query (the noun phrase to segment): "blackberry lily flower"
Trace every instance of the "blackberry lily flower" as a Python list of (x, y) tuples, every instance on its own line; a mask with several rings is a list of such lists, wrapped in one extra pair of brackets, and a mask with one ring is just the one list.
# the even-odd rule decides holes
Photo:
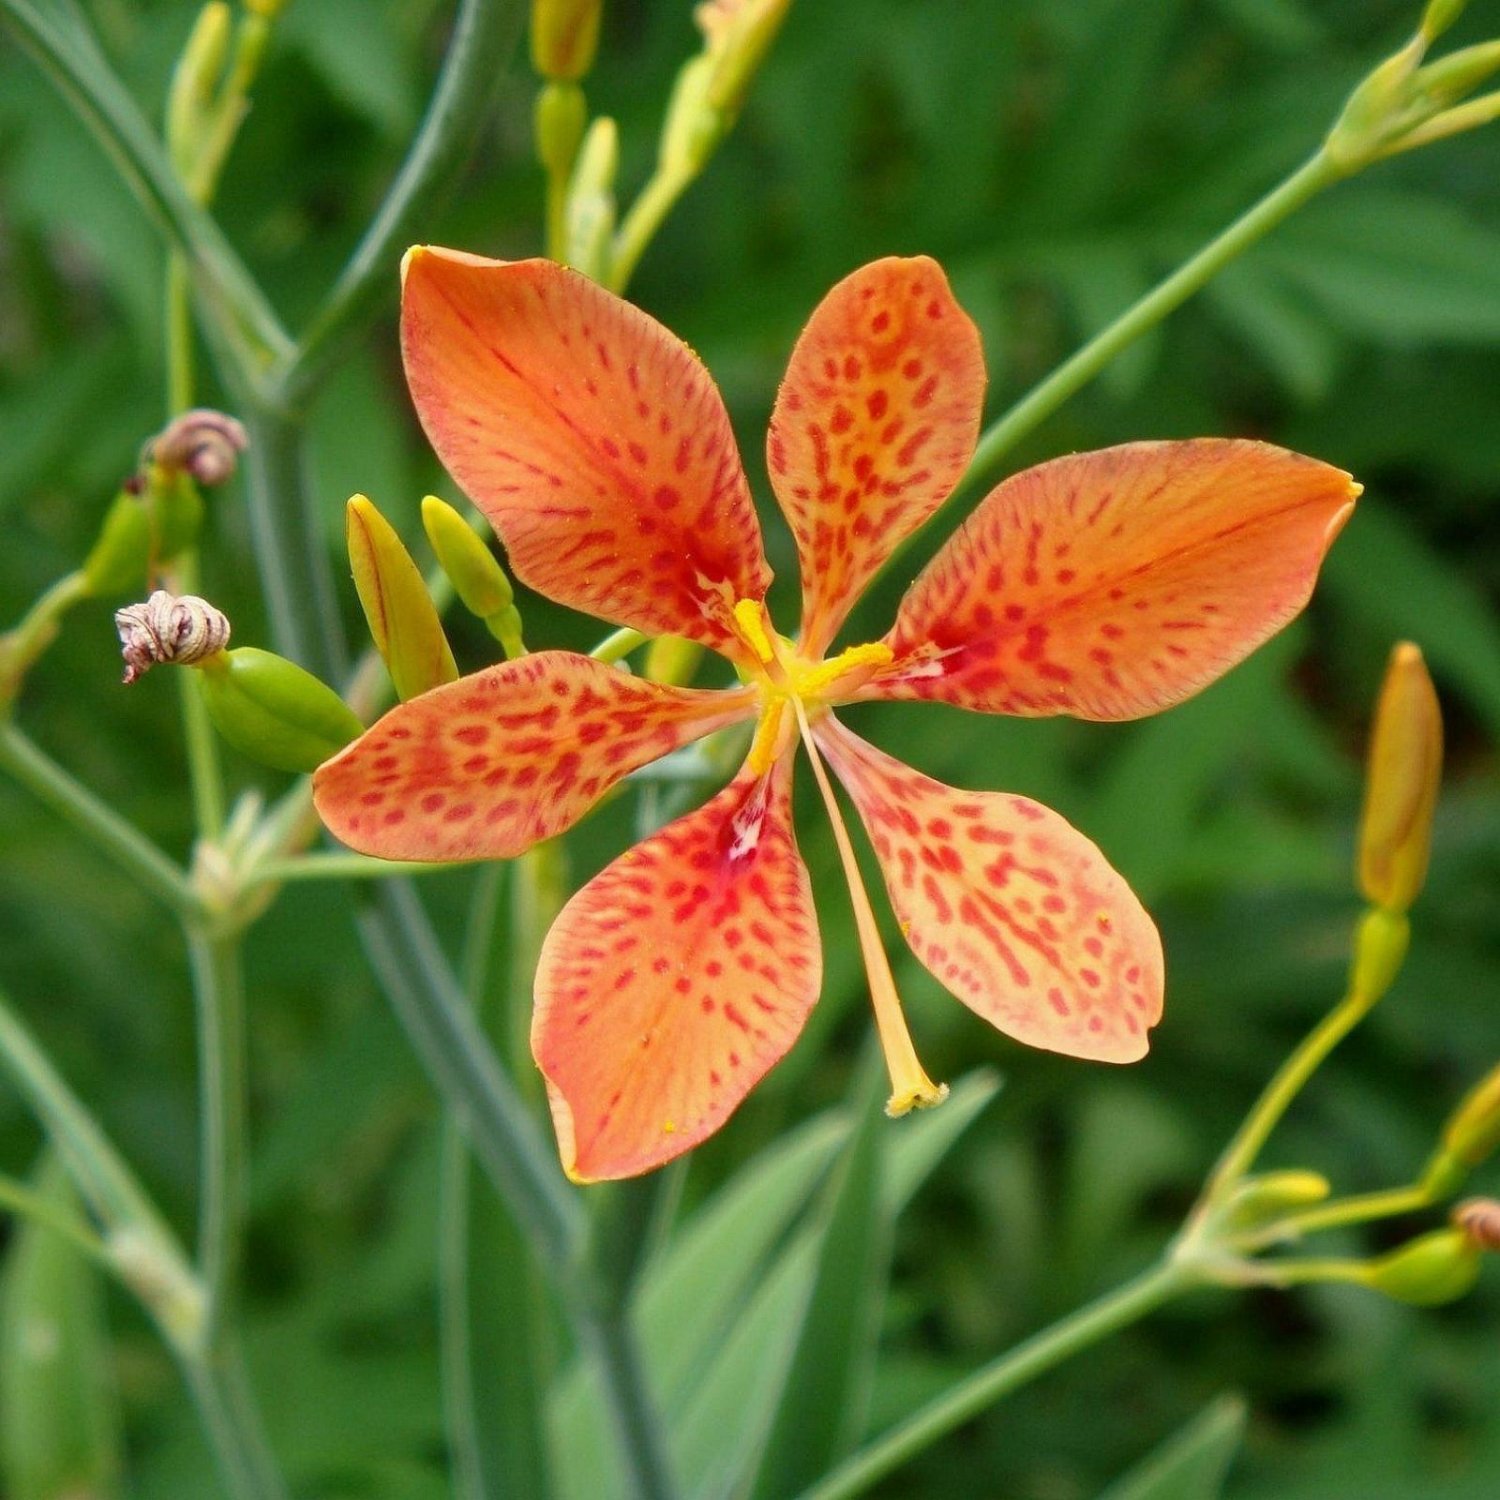
[(1149, 916), (1095, 846), (1049, 809), (1016, 795), (950, 789), (870, 746), (834, 717), (839, 705), (870, 699), (930, 699), (985, 712), (1127, 720), (1165, 709), (1216, 679), (1299, 611), (1359, 488), (1339, 469), (1261, 443), (1230, 440), (1140, 443), (1058, 459), (1008, 478), (979, 505), (909, 590), (886, 637), (828, 655), (861, 589), (957, 484), (975, 451), (985, 379), (979, 337), (932, 260), (883, 259), (856, 271), (827, 294), (798, 341), (776, 403), (767, 446), (771, 483), (796, 538), (804, 620), (797, 640), (776, 633), (763, 602), (772, 575), (722, 399), (700, 361), (658, 322), (574, 272), (540, 260), (503, 264), (448, 250), (415, 248), (404, 265), (403, 348), (413, 401), (441, 459), (500, 534), (517, 577), (552, 600), (645, 632), (690, 637), (729, 659), (741, 684), (717, 692), (657, 685), (575, 653), (546, 651), (491, 667), (400, 704), (315, 774), (316, 803), (330, 830), (354, 848), (392, 859), (508, 858), (570, 826), (630, 771), (718, 729), (756, 722), (745, 765), (717, 797), (629, 849), (569, 900), (545, 939), (537, 976), (532, 1048), (546, 1080), (564, 1168), (578, 1181), (638, 1175), (690, 1149), (719, 1127), (797, 1037), (821, 987), (821, 952), (807, 871), (796, 849), (791, 807), (793, 753), (806, 746), (848, 878), (896, 1115), (943, 1098), (918, 1062), (825, 762), (841, 780), (870, 834), (901, 929), (921, 962), (973, 1011), (1018, 1041), (1084, 1058), (1122, 1062), (1142, 1057), (1163, 1002), (1162, 948)]

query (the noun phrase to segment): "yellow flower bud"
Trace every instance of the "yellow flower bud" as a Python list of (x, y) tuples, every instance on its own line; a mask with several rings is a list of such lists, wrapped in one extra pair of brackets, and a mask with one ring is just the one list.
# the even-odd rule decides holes
[(1468, 1168), (1480, 1165), (1500, 1147), (1500, 1065), (1498, 1065), (1465, 1096), (1446, 1124), (1442, 1134), (1442, 1144), (1445, 1152)]
[(484, 540), (476, 534), (455, 509), (434, 495), (425, 497), (421, 507), (424, 528), (438, 560), (466, 608), (483, 620), (510, 659), (525, 654), (521, 617), (516, 608), (510, 580)]
[(1422, 19), (1420, 29), (1423, 35), (1429, 43), (1454, 24), (1466, 7), (1467, 0), (1429, 0)]
[(1368, 761), (1364, 809), (1360, 829), (1358, 868), (1361, 890), (1371, 902), (1397, 912), (1407, 911), (1421, 889), (1428, 863), (1433, 816), (1441, 776), (1442, 726), (1438, 701), (1418, 647), (1402, 642), (1393, 650), (1378, 702)]
[(602, 0), (533, 0), (531, 28), (531, 53), (535, 70), (549, 80), (572, 82), (584, 77), (592, 65), (597, 49)]
[(282, 771), (310, 772), (364, 731), (359, 718), (328, 685), (291, 661), (258, 648), (248, 647), (220, 653), (200, 664), (206, 708), (216, 728), (231, 745), (253, 760)]
[(346, 534), (353, 577), (374, 644), (385, 661), (398, 697), (405, 700), (457, 678), (457, 667), (437, 613), (420, 572), (396, 532), (367, 498), (357, 494), (347, 503)]
[(1307, 1207), (1325, 1200), (1331, 1192), (1331, 1183), (1321, 1174), (1308, 1170), (1291, 1169), (1267, 1173), (1241, 1182), (1225, 1207), (1224, 1226), (1231, 1230), (1248, 1230), (1267, 1224), (1289, 1211)]
[(752, 81), (783, 22), (791, 0), (706, 0), (695, 9), (695, 19), (705, 37), (705, 52), (714, 64), (706, 95), (708, 105), (731, 121), (737, 116)]
[(1366, 1283), (1391, 1299), (1417, 1306), (1433, 1306), (1457, 1300), (1473, 1287), (1479, 1274), (1482, 1253), (1466, 1230), (1455, 1225), (1422, 1235), (1368, 1265)]
[(212, 0), (200, 11), (174, 69), (168, 93), (166, 136), (175, 166), (180, 176), (188, 177), (208, 127), (208, 120), (223, 73), (231, 40), (233, 23), (231, 6), (223, 0)]

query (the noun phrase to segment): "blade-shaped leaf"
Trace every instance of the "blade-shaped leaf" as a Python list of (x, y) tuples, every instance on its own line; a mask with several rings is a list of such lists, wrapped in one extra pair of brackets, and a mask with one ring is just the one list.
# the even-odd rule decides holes
[(1243, 1434), (1246, 1420), (1245, 1402), (1237, 1396), (1222, 1396), (1214, 1402), (1131, 1471), (1109, 1487), (1098, 1500), (1219, 1500), (1224, 1481)]

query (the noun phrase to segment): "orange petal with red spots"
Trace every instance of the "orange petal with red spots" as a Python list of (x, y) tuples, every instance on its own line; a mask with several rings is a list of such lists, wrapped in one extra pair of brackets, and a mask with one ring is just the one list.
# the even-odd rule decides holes
[(938, 699), (972, 709), (1031, 716), (1067, 714), (1094, 720), (1128, 720), (1164, 709), (1208, 685), (1294, 617), (1309, 598), (1322, 559), (1360, 492), (1347, 473), (1324, 463), (1255, 441), (1205, 439), (1131, 444), (1054, 460), (1011, 477), (986, 498), (910, 588), (888, 640), (897, 659), (862, 696)]
[(821, 953), (808, 876), (794, 841), (790, 808), (791, 758), (786, 756), (764, 777), (745, 770), (714, 799), (626, 852), (569, 901), (545, 939), (538, 967), (532, 1041), (535, 1057), (545, 1076), (564, 1167), (575, 1180), (619, 1179), (648, 1171), (695, 1146), (719, 1127), (798, 1036), (820, 989)]
[(501, 664), (427, 692), (391, 710), (354, 743), (319, 767), (313, 781), (315, 805), (331, 833), (356, 850), (389, 859), (442, 861), (510, 857), (574, 824), (619, 778), (683, 745), (755, 713), (753, 690), (703, 691), (660, 686), (581, 655), (543, 651)]
[(402, 344), (410, 391), (429, 439), (452, 475), (500, 533), (516, 576), (555, 601), (648, 633), (687, 636), (739, 658), (741, 649), (729, 612), (737, 599), (763, 597), (770, 580), (753, 505), (721, 397), (697, 356), (659, 323), (576, 272), (542, 260), (504, 263), (431, 247), (409, 252), (403, 283)]
[(848, 790), (870, 834), (896, 914), (916, 956), (952, 993), (999, 1030), (1028, 1045), (1088, 1059), (1116, 1062), (1136, 1061), (1147, 1051), (1147, 1031), (1161, 1017), (1164, 958), (1155, 926), (1130, 889), (1095, 846), (1056, 813), (1021, 796), (959, 791), (931, 779), (874, 748), (828, 716), (815, 731), (818, 744)]
[(927, 258), (876, 260), (840, 282), (817, 308), (797, 344), (776, 402), (767, 442), (770, 479), (797, 541), (803, 588), (803, 650), (821, 656), (867, 582), (901, 541), (924, 522), (953, 489), (973, 456), (986, 382), (979, 333), (954, 299), (940, 266)]

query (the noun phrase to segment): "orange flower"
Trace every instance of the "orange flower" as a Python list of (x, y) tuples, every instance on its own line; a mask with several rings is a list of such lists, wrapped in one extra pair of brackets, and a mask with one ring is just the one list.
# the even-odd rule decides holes
[(501, 535), (516, 575), (543, 595), (627, 627), (694, 639), (729, 659), (742, 684), (719, 692), (659, 686), (571, 652), (542, 652), (484, 670), (401, 704), (316, 774), (316, 803), (330, 829), (352, 847), (392, 859), (506, 858), (566, 829), (629, 772), (708, 733), (754, 719), (757, 730), (745, 766), (715, 798), (627, 851), (571, 899), (547, 936), (537, 973), (533, 1050), (547, 1081), (564, 1167), (577, 1181), (630, 1176), (658, 1166), (713, 1133), (796, 1038), (820, 989), (821, 954), (808, 876), (795, 844), (791, 808), (793, 750), (806, 745), (849, 881), (896, 1113), (942, 1099), (918, 1063), (824, 762), (839, 776), (871, 836), (901, 928), (919, 959), (962, 1001), (1006, 1034), (1032, 1045), (1108, 1062), (1139, 1059), (1162, 1007), (1162, 954), (1152, 921), (1096, 847), (1054, 813), (1020, 796), (950, 789), (871, 747), (833, 716), (840, 704), (880, 698), (932, 699), (986, 712), (1127, 720), (1166, 708), (1217, 678), (1299, 611), (1358, 490), (1343, 471), (1249, 440), (1142, 443), (1058, 459), (1007, 479), (980, 504), (911, 588), (883, 640), (827, 654), (854, 601), (894, 548), (940, 505), (964, 473), (976, 444), (985, 378), (978, 334), (930, 259), (883, 259), (854, 272), (823, 299), (797, 344), (774, 410), (767, 451), (771, 482), (796, 539), (802, 578), (803, 630), (795, 641), (775, 633), (763, 601), (771, 579), (750, 494), (719, 393), (693, 353), (651, 318), (574, 272), (543, 261), (503, 263), (421, 247), (405, 263), (403, 341), (410, 390), (436, 452)]

